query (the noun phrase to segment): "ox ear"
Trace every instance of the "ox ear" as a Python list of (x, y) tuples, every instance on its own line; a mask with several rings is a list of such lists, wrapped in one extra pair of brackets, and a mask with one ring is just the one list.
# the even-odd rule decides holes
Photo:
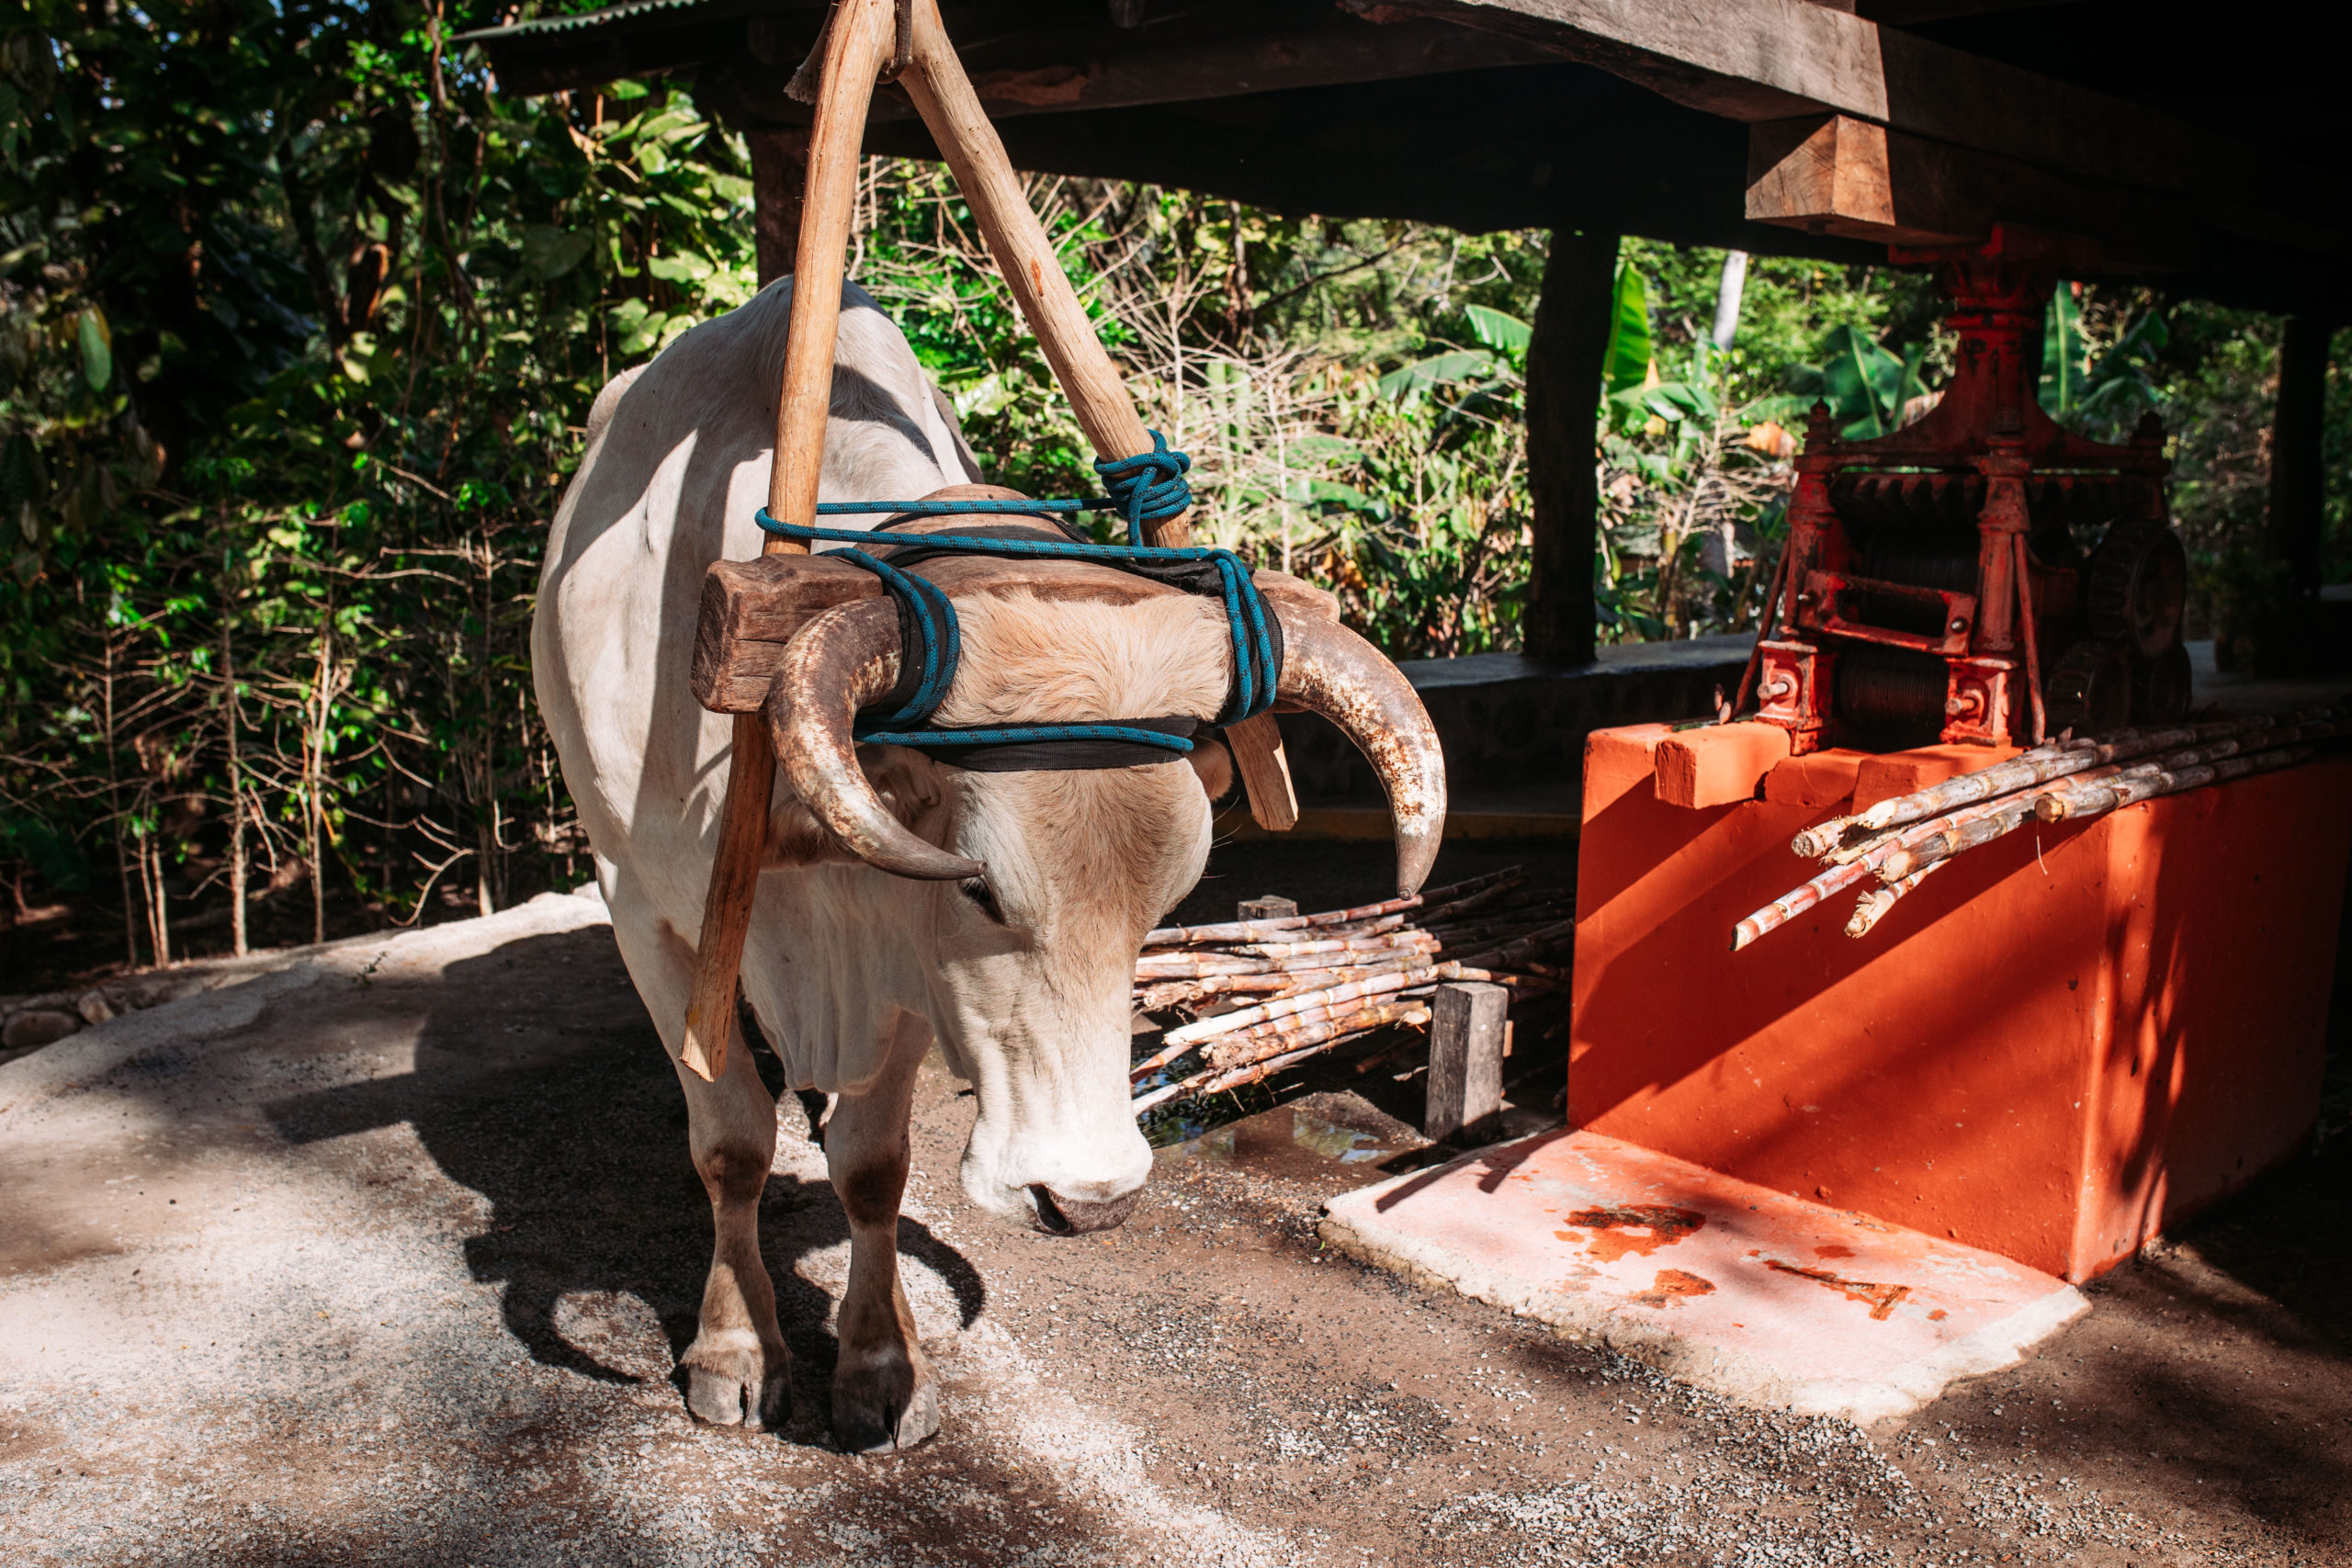
[[(949, 770), (920, 754), (893, 748), (865, 748), (860, 759), (865, 773), (885, 808), (903, 827), (928, 843), (944, 847), (952, 825)], [(863, 863), (821, 826), (806, 803), (787, 794), (780, 795), (772, 813), (766, 869)]]
[(1222, 803), (1231, 795), (1236, 780), (1236, 774), (1229, 751), (1221, 741), (1204, 738), (1197, 741), (1186, 759), (1195, 773), (1211, 805)]

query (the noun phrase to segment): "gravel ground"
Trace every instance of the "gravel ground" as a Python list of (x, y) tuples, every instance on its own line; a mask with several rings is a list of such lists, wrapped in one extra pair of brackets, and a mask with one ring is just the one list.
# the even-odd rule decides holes
[[(2352, 1561), (2352, 1370), (2339, 1139), (2185, 1238), (2094, 1289), (2095, 1311), (2023, 1366), (1967, 1384), (1910, 1421), (1871, 1427), (1740, 1408), (1475, 1306), (1318, 1253), (1312, 1224), (1323, 1199), (1416, 1156), (1418, 1139), (1352, 1094), (1315, 1093), (1164, 1151), (1155, 1195), (1123, 1231), (1067, 1240), (1007, 1230), (964, 1204), (952, 1174), (970, 1106), (934, 1066), (920, 1090), (903, 1250), (919, 1318), (944, 1380), (944, 1435), (910, 1456), (855, 1461), (831, 1450), (820, 1414), (847, 1247), (842, 1219), (791, 1100), (763, 1230), (799, 1365), (797, 1419), (780, 1435), (695, 1427), (671, 1371), (691, 1333), (709, 1239), (676, 1088), (593, 900), (549, 897), (494, 918), (322, 951), (277, 972), (107, 1023), (0, 1067), (0, 1509), (10, 1563), (1111, 1564), (1150, 1558), (1251, 1564), (2341, 1563)], [(1222, 902), (1281, 884), (1270, 860), (1210, 891)]]

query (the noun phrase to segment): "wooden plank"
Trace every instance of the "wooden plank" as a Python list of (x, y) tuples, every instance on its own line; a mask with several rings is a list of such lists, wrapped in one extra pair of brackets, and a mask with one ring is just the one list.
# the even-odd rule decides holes
[(1267, 831), (1286, 832), (1298, 824), (1300, 808), (1287, 764), (1281, 731), (1272, 711), (1257, 714), (1224, 728), (1224, 738), (1246, 792), (1253, 821)]

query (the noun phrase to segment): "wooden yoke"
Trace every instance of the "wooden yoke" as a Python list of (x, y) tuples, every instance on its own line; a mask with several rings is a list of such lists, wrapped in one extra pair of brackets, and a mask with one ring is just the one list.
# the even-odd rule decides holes
[[(911, 64), (899, 82), (939, 146), (1026, 323), (1030, 326), (1099, 459), (1117, 460), (1151, 450), (1151, 441), (1115, 365), (1104, 351), (944, 28), (935, 0), (913, 0)], [(1287, 830), (1298, 821), (1298, 807), (1283, 753), (1279, 728), (1270, 712), (1227, 727), (1225, 733), (1257, 821), (1269, 830)], [(1191, 542), (1189, 513), (1148, 527), (1144, 544), (1181, 547)]]
[[(833, 15), (810, 141), (807, 192), (794, 271), (793, 298), (766, 508), (777, 520), (804, 525), (815, 523), (843, 278), (867, 111), (876, 74), (895, 39), (891, 0), (843, 0)], [(736, 985), (760, 868), (766, 856), (775, 762), (763, 716), (755, 711), (734, 716), (732, 755), (718, 845), (707, 894), (681, 1058), (698, 1076), (714, 1082), (724, 1067), (737, 1021)], [(763, 553), (806, 553), (798, 543), (770, 534)]]
[[(900, 80), (945, 156), (1002, 274), (1099, 457), (1114, 461), (1150, 450), (1151, 441), (1115, 366), (1102, 347), (944, 29), (934, 0), (913, 0), (910, 63)], [(842, 281), (867, 110), (877, 73), (897, 40), (892, 0), (839, 0), (831, 17), (812, 131), (768, 508), (779, 522), (815, 523)], [(720, 839), (707, 895), (681, 1059), (691, 1071), (714, 1082), (725, 1066), (736, 1022), (736, 984), (760, 867), (765, 859), (775, 763), (763, 717), (755, 712), (737, 714)], [(1225, 730), (1257, 821), (1274, 831), (1295, 826), (1298, 813), (1273, 717), (1262, 713)], [(1148, 528), (1146, 544), (1179, 547), (1190, 541), (1189, 513)], [(802, 547), (770, 535), (763, 553), (798, 553)]]

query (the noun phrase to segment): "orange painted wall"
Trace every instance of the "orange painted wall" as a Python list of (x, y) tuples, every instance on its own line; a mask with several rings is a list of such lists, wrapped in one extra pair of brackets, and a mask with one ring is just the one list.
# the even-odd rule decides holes
[(2146, 803), (2081, 827), (2030, 828), (1962, 857), (1911, 894), (1862, 941), (1842, 934), (1854, 894), (1842, 894), (1736, 954), (1727, 950), (1734, 923), (1812, 874), (1787, 846), (1797, 829), (1832, 815), (1865, 759), (1834, 752), (1781, 762), (1746, 801), (1694, 810), (1659, 799), (1654, 753), (1668, 730), (1649, 726), (1596, 733), (1588, 745), (1568, 1107), (1570, 1121), (1743, 1179), (1996, 1251), (2074, 1280), (2086, 1279), (2290, 1151), (2313, 1122), (2347, 850), (2352, 850), (2352, 760), (2329, 761)]

